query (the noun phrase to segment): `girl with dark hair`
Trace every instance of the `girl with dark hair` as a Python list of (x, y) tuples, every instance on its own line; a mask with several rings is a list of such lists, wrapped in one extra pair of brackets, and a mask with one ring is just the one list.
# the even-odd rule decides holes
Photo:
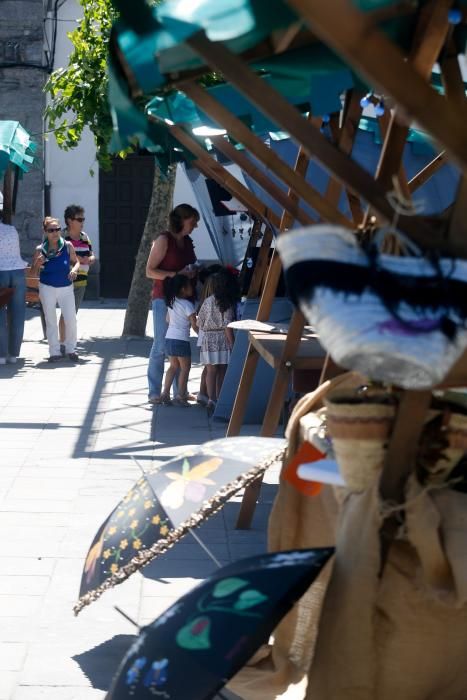
[(207, 411), (209, 415), (213, 414), (225, 374), (234, 340), (233, 330), (227, 327), (229, 323), (235, 319), (236, 306), (238, 297), (238, 292), (232, 281), (233, 277), (228, 271), (223, 270), (211, 276), (213, 293), (205, 299), (198, 313), (198, 328), (203, 331), (203, 336), (200, 355), (200, 362), (206, 366), (206, 382), (208, 397)]
[(164, 369), (167, 306), (164, 297), (163, 283), (165, 279), (174, 277), (177, 273), (181, 273), (190, 278), (196, 277), (196, 257), (192, 240), (189, 236), (197, 226), (199, 219), (199, 212), (189, 204), (180, 204), (173, 209), (169, 216), (169, 229), (160, 233), (154, 241), (149, 256), (146, 268), (146, 276), (153, 280), (152, 303), (154, 334), (154, 339), (149, 359), (148, 372), (148, 383), (149, 387), (148, 398), (149, 402), (155, 404), (161, 404), (161, 388)]
[(187, 388), (188, 378), (191, 366), (190, 325), (197, 333), (195, 306), (190, 299), (193, 295), (193, 286), (191, 280), (184, 275), (178, 274), (173, 277), (166, 278), (163, 285), (164, 293), (164, 298), (168, 308), (167, 314), (168, 322), (168, 327), (165, 338), (165, 351), (169, 360), (169, 366), (166, 371), (163, 391), (160, 398), (163, 405), (171, 405), (170, 394), (170, 388), (178, 372), (178, 394), (173, 400), (173, 404), (185, 407), (189, 406), (187, 399)]

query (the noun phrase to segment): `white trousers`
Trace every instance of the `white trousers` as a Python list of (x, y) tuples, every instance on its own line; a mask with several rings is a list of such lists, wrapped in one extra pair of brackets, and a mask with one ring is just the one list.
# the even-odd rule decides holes
[(77, 333), (77, 327), (73, 284), (63, 287), (55, 287), (39, 283), (39, 295), (43, 310), (46, 322), (46, 330), (50, 356), (55, 356), (60, 355), (60, 347), (57, 322), (56, 305), (58, 304), (64, 317), (66, 334), (65, 341), (65, 349), (66, 353), (72, 353), (76, 351)]

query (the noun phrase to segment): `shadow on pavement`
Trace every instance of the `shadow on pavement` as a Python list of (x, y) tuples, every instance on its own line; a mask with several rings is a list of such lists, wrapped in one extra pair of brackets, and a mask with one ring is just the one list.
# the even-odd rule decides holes
[(109, 689), (112, 680), (124, 655), (136, 638), (135, 635), (117, 635), (97, 646), (92, 648), (87, 651), (72, 657), (89, 680), (94, 688), (105, 691)]

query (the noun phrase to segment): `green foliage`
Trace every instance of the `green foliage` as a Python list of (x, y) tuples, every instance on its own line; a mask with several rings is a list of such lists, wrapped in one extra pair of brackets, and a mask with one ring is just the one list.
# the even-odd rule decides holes
[(107, 46), (112, 24), (117, 16), (110, 0), (80, 0), (83, 12), (83, 18), (78, 27), (67, 34), (74, 48), (70, 56), (68, 66), (57, 70), (52, 73), (45, 87), (51, 99), (45, 111), (45, 117), (48, 129), (53, 130), (58, 145), (66, 151), (79, 145), (84, 129), (87, 125), (93, 134), (96, 146), (97, 158), (101, 167), (109, 168), (111, 159), (107, 147), (110, 140), (112, 128), (111, 117), (107, 97), (107, 77), (106, 72)]
[[(73, 149), (80, 143), (85, 126), (89, 127), (94, 137), (97, 160), (103, 169), (110, 169), (112, 156), (107, 149), (112, 133), (112, 124), (110, 110), (107, 98), (107, 48), (112, 25), (118, 16), (111, 0), (79, 0), (84, 15), (77, 29), (66, 34), (74, 46), (67, 67), (57, 69), (50, 76), (45, 86), (45, 90), (51, 98), (45, 112), (46, 128), (53, 132), (58, 145), (65, 150)], [(216, 74), (210, 73), (202, 77), (203, 85), (211, 85), (221, 81)], [(124, 158), (132, 149), (129, 149), (116, 154)], [(162, 0), (148, 0), (150, 5), (157, 5)], [(142, 106), (149, 98), (141, 99)]]

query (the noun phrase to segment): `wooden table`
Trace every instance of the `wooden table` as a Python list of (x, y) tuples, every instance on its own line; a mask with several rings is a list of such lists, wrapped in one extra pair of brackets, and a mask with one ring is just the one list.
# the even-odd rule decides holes
[[(297, 334), (298, 347), (290, 346), (290, 335), (288, 327), (284, 327), (282, 333), (273, 333), (250, 331), (249, 336), (250, 347), (249, 353), (263, 358), (275, 370), (275, 379), (271, 388), (270, 397), (262, 425), (261, 436), (274, 436), (278, 426), (286, 392), (294, 371), (321, 370), (325, 357), (325, 352), (312, 328), (307, 326), (302, 329), (300, 339)], [(246, 529), (250, 527), (261, 485), (262, 477), (246, 487), (236, 526), (240, 529)], [(242, 417), (248, 395), (246, 392), (239, 408)]]
[(301, 339), (297, 353), (293, 358), (284, 362), (283, 359), (283, 352), (287, 337), (287, 328), (284, 333), (268, 333), (252, 331), (249, 332), (249, 340), (251, 344), (263, 359), (274, 369), (287, 368), (288, 370), (295, 369), (305, 370), (310, 369), (321, 369), (323, 362), (326, 353), (320, 344), (317, 336), (311, 327), (305, 327)]

